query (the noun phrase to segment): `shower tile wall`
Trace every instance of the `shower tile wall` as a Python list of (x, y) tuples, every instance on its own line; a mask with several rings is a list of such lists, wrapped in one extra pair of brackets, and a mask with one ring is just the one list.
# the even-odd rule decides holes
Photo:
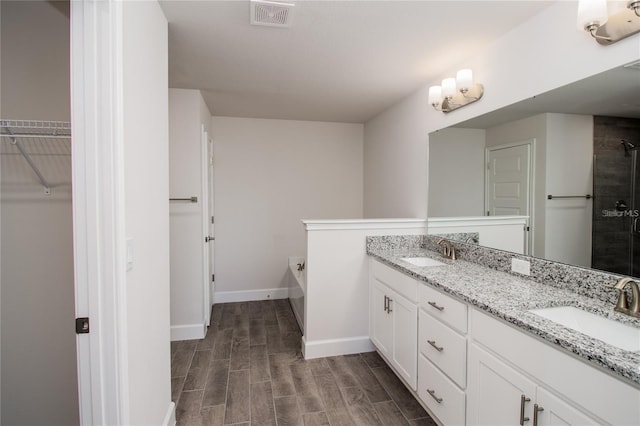
[[(626, 156), (620, 140), (624, 139), (640, 147), (640, 119), (635, 119), (595, 116), (594, 121), (594, 191), (592, 268), (630, 275), (629, 260), (632, 244), (630, 231), (633, 219), (633, 209), (637, 209), (640, 202), (640, 196), (636, 195), (636, 206), (631, 205), (633, 197), (631, 192), (632, 166), (632, 155)], [(617, 200), (626, 200), (630, 212), (619, 217), (615, 216)], [(633, 275), (640, 275), (640, 256), (633, 256), (635, 265)], [(640, 238), (635, 246), (640, 250)], [(640, 191), (640, 184), (636, 184), (636, 188)], [(636, 173), (637, 179), (640, 173)], [(640, 157), (638, 161), (640, 167)]]

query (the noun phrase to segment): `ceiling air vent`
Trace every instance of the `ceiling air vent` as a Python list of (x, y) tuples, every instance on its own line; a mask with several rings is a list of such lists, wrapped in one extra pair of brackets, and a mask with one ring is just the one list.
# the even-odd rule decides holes
[(251, 7), (250, 10), (251, 15), (250, 22), (252, 25), (256, 25), (278, 27), (290, 27), (292, 21), (294, 4), (285, 2), (261, 0), (250, 0)]

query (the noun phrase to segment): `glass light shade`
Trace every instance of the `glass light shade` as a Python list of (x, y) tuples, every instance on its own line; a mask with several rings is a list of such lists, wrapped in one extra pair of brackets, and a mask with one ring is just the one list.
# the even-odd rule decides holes
[(462, 69), (457, 72), (456, 79), (457, 86), (460, 90), (467, 89), (467, 90), (472, 86), (473, 82), (473, 77), (471, 69)]
[(442, 95), (445, 97), (453, 97), (456, 93), (456, 79), (454, 78), (447, 78), (443, 80), (442, 81)]
[(608, 17), (607, 8), (607, 0), (579, 0), (577, 19), (577, 28), (584, 31), (586, 25), (590, 23), (596, 23), (599, 25), (604, 25), (607, 21)]
[(431, 105), (435, 104), (439, 105), (441, 103), (442, 97), (442, 88), (439, 86), (430, 86), (429, 91), (428, 100)]

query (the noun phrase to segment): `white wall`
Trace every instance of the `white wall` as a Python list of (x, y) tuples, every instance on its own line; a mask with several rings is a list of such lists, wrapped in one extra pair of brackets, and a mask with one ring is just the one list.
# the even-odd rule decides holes
[(127, 296), (129, 403), (131, 425), (162, 425), (171, 409), (170, 374), (170, 344), (169, 231), (168, 96), (168, 41), (167, 22), (157, 2), (123, 2), (124, 26), (123, 30), (124, 48), (123, 80), (125, 184), (126, 188), (126, 236), (133, 239), (134, 266), (127, 274)]
[[(2, 369), (1, 386), (2, 424), (56, 425), (78, 424), (79, 420), (74, 323), (74, 276), (73, 265), (70, 156), (34, 155), (34, 160), (53, 187), (51, 196), (45, 196), (41, 185), (20, 155), (6, 155), (7, 140), (2, 138), (0, 213), (1, 219), (1, 325)], [(46, 1), (36, 2), (1, 2), (1, 102), (2, 118), (70, 121), (69, 83), (69, 28), (68, 3), (58, 3), (59, 10)], [(69, 142), (60, 141), (55, 145), (65, 153), (70, 153)], [(51, 154), (50, 150), (37, 150)]]
[(366, 237), (385, 235), (423, 235), (426, 230), (426, 222), (420, 219), (393, 219), (372, 220), (336, 221), (306, 221), (307, 237), (306, 291), (305, 296), (303, 351), (305, 359), (370, 351), (375, 350), (369, 338), (369, 263), (366, 251)]
[(362, 125), (354, 124), (214, 117), (212, 123), (214, 147), (216, 239), (215, 244), (216, 302), (251, 298), (286, 297), (286, 289), (281, 293), (273, 289), (286, 288), (285, 276), (289, 256), (299, 255), (305, 256), (305, 234), (301, 218), (362, 218)]
[(486, 129), (486, 146), (488, 147), (526, 141), (533, 139), (535, 152), (533, 173), (534, 179), (533, 192), (534, 190), (533, 204), (531, 213), (532, 233), (534, 239), (531, 256), (544, 257), (545, 239), (545, 226), (546, 222), (545, 213), (546, 196), (545, 191), (546, 184), (547, 126), (546, 114), (539, 114), (534, 116)]
[[(364, 210), (365, 217), (384, 217), (395, 216), (426, 217), (426, 185), (427, 156), (420, 153), (420, 143), (426, 142), (429, 133), (541, 93), (639, 59), (638, 34), (610, 46), (604, 47), (594, 42), (589, 35), (575, 28), (577, 2), (557, 2), (503, 36), (486, 49), (479, 50), (477, 55), (465, 60), (405, 99), (365, 124), (365, 195)], [(435, 84), (443, 77), (463, 67), (472, 68), (477, 81), (485, 85), (485, 93), (482, 100), (448, 114), (435, 111), (428, 104), (428, 86)]]
[(448, 128), (431, 134), (429, 138), (429, 156), (428, 171), (429, 177), (428, 206), (428, 217), (471, 216), (484, 216), (484, 189), (485, 169), (484, 165), (485, 151), (485, 130), (479, 129)]
[[(580, 195), (593, 194), (593, 116), (562, 114), (547, 114), (546, 194), (559, 195)], [(593, 200), (582, 199), (571, 199), (545, 200), (545, 245), (544, 258), (573, 265), (591, 267), (592, 229), (592, 216)]]
[(364, 129), (364, 218), (416, 217), (427, 218), (427, 177), (428, 152), (427, 148), (428, 132), (428, 117), (432, 110), (427, 101), (428, 89), (424, 88), (366, 123)]
[(427, 221), (428, 225), (428, 234), (433, 235), (453, 233), (472, 233), (477, 232), (479, 235), (479, 244), (483, 246), (523, 254), (525, 247), (525, 236), (524, 227), (528, 221), (528, 216), (482, 216), (480, 217), (464, 217), (430, 218)]
[(169, 193), (171, 198), (188, 198), (192, 196), (198, 197), (197, 203), (175, 201), (170, 203), (171, 289), (171, 316), (172, 340), (203, 338), (206, 330), (204, 304), (205, 291), (208, 279), (203, 272), (203, 263), (205, 259), (205, 249), (204, 236), (208, 230), (202, 228), (205, 203), (204, 195), (207, 188), (203, 183), (202, 155), (201, 128), (209, 129), (211, 116), (199, 91), (183, 89), (169, 89), (170, 142), (169, 147), (170, 173)]

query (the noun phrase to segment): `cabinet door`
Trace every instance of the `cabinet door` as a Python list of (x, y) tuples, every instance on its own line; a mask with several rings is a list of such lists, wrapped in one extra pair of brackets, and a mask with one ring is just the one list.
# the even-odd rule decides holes
[(397, 293), (393, 292), (390, 296), (389, 307), (393, 317), (393, 346), (392, 361), (398, 372), (412, 388), (413, 390), (417, 390), (417, 341), (418, 337), (417, 332), (418, 316), (417, 309), (417, 305)]
[(387, 302), (387, 298), (391, 292), (389, 288), (374, 278), (371, 279), (370, 313), (370, 336), (372, 341), (379, 351), (388, 358), (391, 358), (393, 339), (393, 328), (392, 313), (386, 311)]
[(537, 396), (536, 400), (537, 404), (542, 410), (537, 413), (537, 423), (531, 426), (561, 426), (594, 425), (599, 425), (604, 423), (595, 420), (574, 407), (568, 404), (545, 389), (538, 387)]
[[(531, 381), (473, 343), (469, 351), (467, 402), (467, 424), (493, 426), (506, 425), (511, 426), (523, 424), (532, 425), (533, 408), (536, 389), (536, 385)], [(528, 401), (522, 399), (523, 394)]]

